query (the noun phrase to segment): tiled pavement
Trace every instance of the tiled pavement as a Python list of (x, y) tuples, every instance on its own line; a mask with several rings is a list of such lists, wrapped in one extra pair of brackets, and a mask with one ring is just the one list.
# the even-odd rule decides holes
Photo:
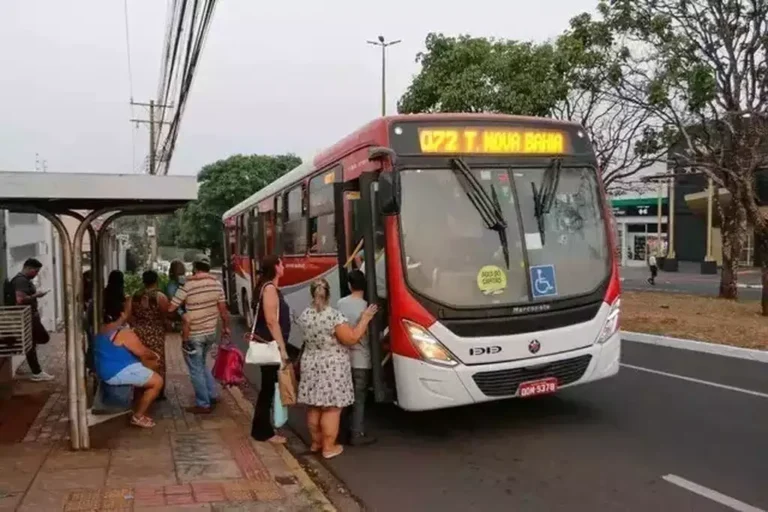
[(167, 401), (156, 404), (152, 412), (158, 426), (151, 430), (131, 428), (124, 416), (90, 428), (92, 450), (76, 452), (69, 450), (63, 342), (60, 336), (54, 336), (51, 342), (40, 350), (44, 368), (57, 376), (57, 381), (49, 384), (17, 382), (17, 393), (49, 386), (53, 392), (22, 443), (0, 446), (0, 511), (166, 511), (185, 510), (242, 511), (304, 511), (333, 510), (331, 505), (285, 448), (253, 441), (249, 435), (252, 407), (238, 391), (222, 391), (221, 402), (211, 416), (195, 416), (184, 412), (184, 406), (192, 404), (192, 390), (181, 355), (179, 339), (171, 334), (167, 342), (168, 370)]

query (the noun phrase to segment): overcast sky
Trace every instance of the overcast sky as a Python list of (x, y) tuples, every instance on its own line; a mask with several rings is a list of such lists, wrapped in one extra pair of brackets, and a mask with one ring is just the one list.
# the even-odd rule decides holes
[[(380, 35), (404, 41), (388, 51), (388, 108), (391, 113), (419, 67), (414, 60), (429, 32), (545, 41), (563, 31), (572, 16), (595, 7), (596, 0), (441, 0), (389, 0), (385, 2), (346, 0), (263, 2), (255, 0), (219, 0), (189, 99), (171, 169), (173, 174), (194, 174), (205, 164), (236, 153), (294, 153), (306, 158), (380, 114), (380, 52), (364, 42)], [(36, 152), (48, 162), (48, 171), (130, 173), (140, 168), (149, 141), (145, 125), (137, 129), (127, 120), (133, 115), (146, 117), (139, 107), (131, 111), (123, 0), (0, 0), (0, 170), (33, 170)], [(161, 0), (128, 0), (134, 100), (147, 102), (156, 92), (168, 2)]]

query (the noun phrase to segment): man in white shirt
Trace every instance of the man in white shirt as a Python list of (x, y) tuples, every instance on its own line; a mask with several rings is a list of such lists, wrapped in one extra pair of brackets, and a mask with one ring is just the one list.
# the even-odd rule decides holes
[(651, 275), (648, 279), (648, 283), (655, 286), (655, 279), (658, 273), (657, 261), (655, 255), (651, 254), (648, 261)]

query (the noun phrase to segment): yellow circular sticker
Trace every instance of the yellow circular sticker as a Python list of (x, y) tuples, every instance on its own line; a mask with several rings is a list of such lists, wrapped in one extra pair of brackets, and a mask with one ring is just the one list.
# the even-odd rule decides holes
[(481, 268), (477, 276), (477, 287), (486, 295), (494, 295), (503, 293), (507, 286), (507, 277), (505, 273), (500, 267), (493, 265), (488, 265)]

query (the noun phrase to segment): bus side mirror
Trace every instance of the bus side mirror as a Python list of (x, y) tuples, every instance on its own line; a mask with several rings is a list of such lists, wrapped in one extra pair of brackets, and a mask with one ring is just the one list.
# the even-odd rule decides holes
[(389, 172), (381, 172), (378, 181), (378, 194), (377, 201), (379, 205), (379, 210), (382, 215), (389, 216), (398, 214), (400, 210), (400, 201), (401, 193), (400, 176), (395, 167), (395, 154), (392, 149), (384, 147), (373, 147), (369, 149), (369, 161), (376, 161), (389, 159), (393, 169)]
[(400, 210), (400, 177), (398, 172), (393, 171), (391, 172), (383, 172), (379, 175), (378, 186), (378, 200), (380, 213), (385, 216), (397, 215)]

